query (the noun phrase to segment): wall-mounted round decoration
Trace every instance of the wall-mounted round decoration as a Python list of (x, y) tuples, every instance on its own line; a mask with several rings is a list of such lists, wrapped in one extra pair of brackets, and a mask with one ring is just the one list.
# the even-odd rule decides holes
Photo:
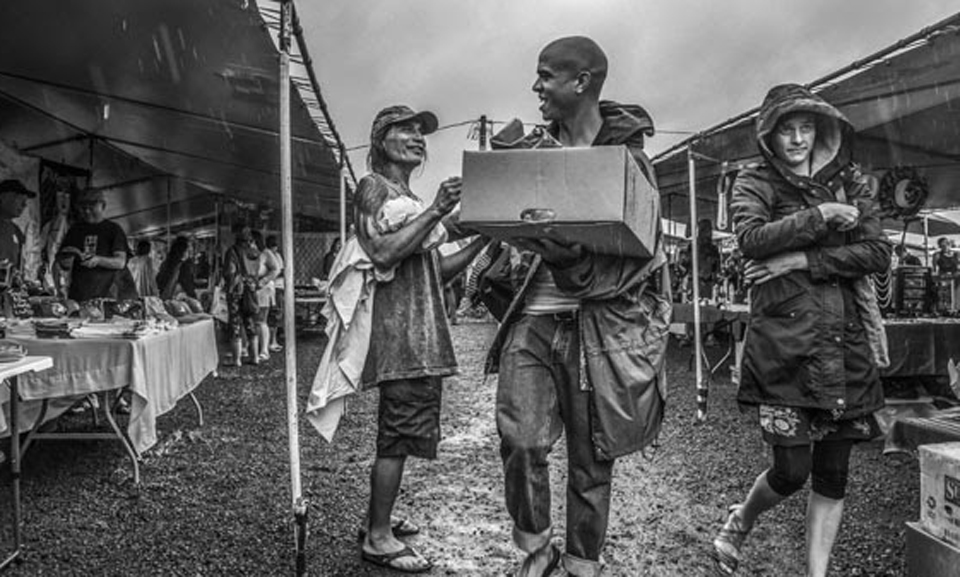
[(886, 172), (880, 181), (879, 198), (881, 214), (886, 217), (908, 217), (916, 215), (925, 203), (929, 191), (926, 179), (913, 167), (897, 166)]

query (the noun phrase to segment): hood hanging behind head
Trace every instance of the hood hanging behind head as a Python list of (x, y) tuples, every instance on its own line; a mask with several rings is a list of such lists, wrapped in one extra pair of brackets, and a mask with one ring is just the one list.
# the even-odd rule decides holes
[(780, 119), (791, 113), (802, 112), (813, 113), (816, 117), (816, 138), (811, 156), (811, 176), (815, 174), (834, 160), (848, 141), (853, 132), (853, 126), (839, 110), (802, 86), (795, 84), (777, 85), (769, 91), (762, 105), (756, 121), (757, 141), (761, 154), (769, 160), (776, 158), (768, 140)]
[(647, 111), (642, 106), (631, 104), (623, 104), (608, 100), (601, 100), (599, 103), (600, 113), (604, 120), (606, 130), (611, 139), (620, 143), (636, 145), (643, 149), (644, 143), (644, 137), (653, 137), (655, 132), (653, 121)]

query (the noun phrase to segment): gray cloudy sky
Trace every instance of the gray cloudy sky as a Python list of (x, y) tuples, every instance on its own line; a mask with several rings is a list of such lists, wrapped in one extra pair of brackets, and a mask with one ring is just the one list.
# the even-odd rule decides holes
[[(436, 112), (442, 126), (480, 117), (481, 113), (498, 122), (518, 117), (527, 122), (540, 121), (537, 98), (531, 91), (539, 49), (554, 37), (585, 34), (598, 42), (608, 55), (610, 70), (603, 97), (645, 106), (659, 131), (647, 146), (652, 156), (685, 137), (671, 132), (699, 131), (759, 104), (769, 86), (787, 81), (807, 83), (891, 44), (958, 11), (956, 0), (338, 0), (297, 0), (297, 6), (323, 93), (335, 122), (348, 147), (366, 144), (371, 121), (380, 108), (397, 102)], [(412, 186), (420, 196), (431, 200), (440, 181), (459, 172), (462, 149), (477, 149), (476, 141), (467, 140), (468, 126), (441, 131), (428, 138), (429, 162)], [(358, 177), (365, 173), (365, 151), (350, 153)]]

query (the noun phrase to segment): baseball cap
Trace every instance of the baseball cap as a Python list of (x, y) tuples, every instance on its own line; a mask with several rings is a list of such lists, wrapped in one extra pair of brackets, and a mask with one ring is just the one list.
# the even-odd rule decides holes
[(32, 198), (37, 196), (36, 192), (30, 190), (25, 187), (22, 182), (16, 179), (7, 179), (0, 182), (0, 194), (10, 192), (22, 194)]
[(416, 112), (410, 107), (403, 105), (395, 105), (383, 109), (377, 114), (373, 122), (370, 135), (371, 141), (375, 141), (390, 126), (399, 123), (414, 119), (420, 122), (421, 126), (421, 133), (424, 135), (430, 134), (436, 131), (438, 127), (438, 119), (434, 113), (427, 111)]

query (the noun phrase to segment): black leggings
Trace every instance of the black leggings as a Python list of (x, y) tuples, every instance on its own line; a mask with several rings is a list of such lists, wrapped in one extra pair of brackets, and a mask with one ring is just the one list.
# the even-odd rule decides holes
[(821, 441), (812, 443), (812, 452), (810, 445), (790, 446), (773, 446), (774, 464), (766, 473), (767, 482), (776, 493), (785, 497), (791, 495), (803, 487), (812, 471), (812, 491), (832, 499), (844, 499), (849, 469), (849, 458), (854, 440), (835, 440), (833, 441)]

